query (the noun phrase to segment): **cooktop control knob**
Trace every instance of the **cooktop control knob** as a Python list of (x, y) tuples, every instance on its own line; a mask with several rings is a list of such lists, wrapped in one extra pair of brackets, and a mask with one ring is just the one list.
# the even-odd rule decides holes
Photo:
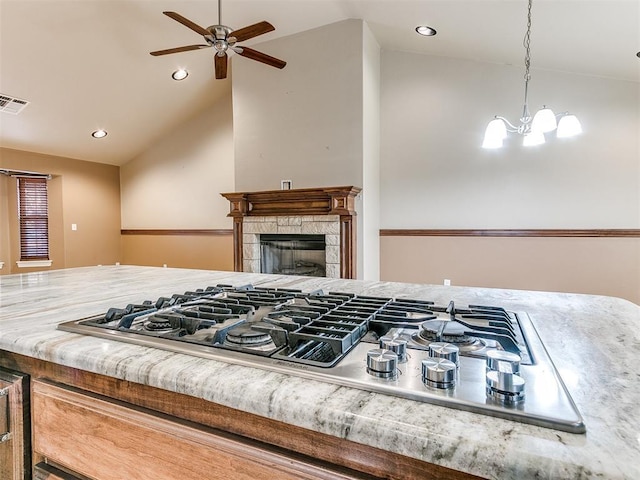
[(398, 337), (384, 336), (379, 338), (379, 345), (381, 349), (390, 350), (397, 354), (399, 362), (406, 362), (407, 358), (407, 341)]
[(495, 371), (520, 375), (520, 367), (521, 357), (518, 355), (510, 352), (497, 350), (489, 350), (487, 353), (486, 366), (488, 371)]
[(398, 355), (391, 350), (383, 349), (373, 349), (367, 352), (367, 372), (375, 377), (384, 378), (393, 378), (397, 375)]
[(516, 404), (522, 402), (525, 397), (525, 380), (518, 375), (496, 371), (490, 371), (486, 373), (487, 389), (487, 396), (504, 404)]
[(487, 353), (486, 366), (487, 374), (486, 372), (487, 396), (504, 404), (516, 404), (522, 402), (525, 397), (525, 381), (520, 375), (520, 368), (521, 356), (510, 352), (495, 350), (491, 350)]
[(429, 345), (429, 356), (433, 358), (439, 358), (449, 360), (457, 366), (459, 366), (459, 348), (455, 345), (449, 343), (441, 342), (434, 342)]
[(454, 387), (456, 383), (457, 371), (456, 365), (451, 361), (441, 358), (430, 358), (422, 361), (422, 379), (425, 384), (429, 386), (441, 389), (448, 389)]

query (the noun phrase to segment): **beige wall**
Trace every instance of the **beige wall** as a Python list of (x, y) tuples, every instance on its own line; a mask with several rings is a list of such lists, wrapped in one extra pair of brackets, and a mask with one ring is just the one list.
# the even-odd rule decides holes
[(381, 275), (385, 280), (433, 284), (443, 284), (445, 279), (449, 279), (452, 285), (567, 292), (614, 296), (640, 304), (640, 238), (495, 238), (473, 237), (398, 237), (386, 236), (381, 238)]
[(233, 271), (233, 234), (223, 235), (196, 235), (185, 234), (181, 235), (122, 235), (123, 263), (150, 266), (161, 266), (166, 265), (170, 267)]
[(232, 220), (228, 218), (229, 204), (219, 193), (234, 191), (234, 167), (231, 89), (212, 105), (157, 141), (155, 145), (121, 167), (122, 228), (126, 230), (159, 230), (157, 235), (122, 235), (122, 261), (127, 264), (198, 268), (221, 270), (233, 270), (233, 248), (232, 235), (192, 234), (189, 230), (232, 230)]
[[(65, 158), (7, 149), (0, 149), (0, 168), (31, 171), (54, 175), (48, 183), (50, 254), (53, 269), (120, 262), (120, 232), (119, 169), (115, 166), (94, 163)], [(19, 245), (17, 217), (11, 213), (17, 211), (15, 179), (6, 178), (0, 185), (0, 198), (6, 198), (5, 216), (0, 213), (0, 229), (9, 233), (9, 239), (6, 243), (6, 232), (0, 236), (3, 245), (0, 249), (0, 254), (8, 255), (3, 268), (0, 273), (23, 273), (32, 269), (18, 269), (15, 262), (19, 259)], [(77, 231), (72, 231), (71, 224), (77, 224)]]
[(232, 110), (231, 96), (230, 92), (206, 110), (192, 118), (159, 140), (150, 148), (121, 167), (122, 229), (209, 229), (232, 228), (232, 221), (226, 217), (229, 211), (229, 203), (219, 193), (234, 191)]

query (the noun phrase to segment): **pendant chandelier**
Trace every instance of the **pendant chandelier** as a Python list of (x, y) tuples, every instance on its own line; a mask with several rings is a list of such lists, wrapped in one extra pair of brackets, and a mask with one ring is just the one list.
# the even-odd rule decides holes
[(523, 44), (525, 48), (525, 71), (524, 106), (519, 125), (514, 125), (502, 116), (496, 116), (487, 126), (482, 148), (501, 148), (508, 133), (515, 133), (523, 136), (523, 146), (530, 146), (539, 145), (545, 143), (544, 134), (556, 130), (556, 136), (560, 138), (570, 137), (581, 133), (582, 131), (580, 123), (576, 116), (567, 112), (556, 114), (545, 105), (532, 117), (529, 112), (528, 103), (528, 88), (531, 77), (530, 72), (530, 53), (531, 19), (532, 0), (528, 0), (527, 28)]

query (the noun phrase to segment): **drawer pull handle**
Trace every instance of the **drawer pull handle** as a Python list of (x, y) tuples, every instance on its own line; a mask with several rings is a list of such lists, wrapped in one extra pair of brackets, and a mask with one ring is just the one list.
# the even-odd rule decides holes
[[(1, 428), (9, 429), (9, 413), (8, 402), (9, 388), (0, 389), (0, 415), (4, 415), (4, 423), (0, 424), (5, 427), (0, 427)], [(0, 429), (0, 443), (6, 442), (10, 440), (12, 436), (9, 431), (3, 433)]]

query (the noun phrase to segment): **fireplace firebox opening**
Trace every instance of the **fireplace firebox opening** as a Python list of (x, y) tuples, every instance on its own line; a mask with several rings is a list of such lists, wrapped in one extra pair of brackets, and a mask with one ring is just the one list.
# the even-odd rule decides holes
[(326, 276), (326, 244), (325, 235), (270, 234), (260, 234), (260, 265), (261, 273), (267, 273), (321, 277)]

